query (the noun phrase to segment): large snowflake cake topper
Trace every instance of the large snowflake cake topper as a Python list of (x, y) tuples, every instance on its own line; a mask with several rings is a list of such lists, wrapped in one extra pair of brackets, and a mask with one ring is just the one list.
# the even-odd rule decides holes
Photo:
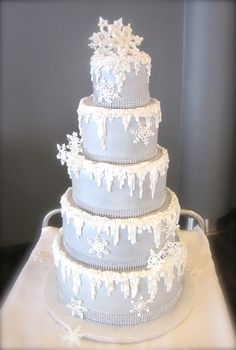
[(113, 24), (109, 24), (108, 21), (100, 17), (98, 25), (100, 30), (99, 32), (95, 33), (89, 38), (91, 42), (89, 45), (95, 52), (95, 54), (99, 54), (107, 56), (114, 54), (119, 56), (134, 55), (139, 51), (138, 47), (141, 43), (143, 39), (142, 37), (132, 34), (132, 30), (129, 23), (127, 26), (123, 26), (122, 18), (114, 21)]

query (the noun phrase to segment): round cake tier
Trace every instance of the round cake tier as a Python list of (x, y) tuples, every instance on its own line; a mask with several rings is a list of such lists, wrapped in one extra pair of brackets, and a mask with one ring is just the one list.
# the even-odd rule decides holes
[(147, 265), (151, 250), (159, 252), (168, 241), (174, 242), (178, 228), (180, 209), (176, 195), (168, 189), (164, 205), (157, 211), (151, 214), (137, 218), (115, 219), (93, 215), (77, 208), (72, 198), (71, 188), (61, 197), (61, 203), (63, 222), (63, 235), (64, 247), (71, 256), (77, 260), (88, 265), (98, 268), (112, 270), (123, 270), (141, 268)]
[(159, 146), (157, 147), (157, 156), (149, 161), (128, 165), (123, 165), (103, 163), (89, 160), (82, 155), (75, 154), (71, 165), (69, 165), (69, 173), (72, 179), (72, 188), (73, 198), (76, 204), (81, 208), (93, 214), (98, 215), (112, 217), (137, 217), (154, 211), (158, 209), (164, 204), (166, 196), (166, 191), (165, 189), (168, 164), (169, 160), (167, 151)]
[(186, 251), (183, 245), (179, 244), (173, 251), (169, 250), (169, 254), (163, 255), (152, 267), (141, 270), (127, 271), (120, 272), (116, 271), (103, 271), (89, 268), (85, 265), (80, 264), (68, 255), (64, 249), (60, 234), (53, 243), (53, 253), (58, 275), (59, 287), (61, 297), (69, 311), (71, 311), (74, 316), (101, 323), (115, 325), (128, 325), (137, 324), (155, 319), (171, 309), (177, 301), (180, 295), (182, 288), (182, 277), (184, 272), (186, 257)]
[(83, 153), (90, 159), (104, 162), (125, 164), (126, 163), (135, 163), (147, 160), (153, 158), (156, 154), (156, 149), (159, 123), (161, 120), (160, 102), (152, 98), (146, 106), (142, 107), (126, 109), (118, 109), (99, 107), (95, 105), (91, 97), (86, 97), (81, 100), (77, 111), (78, 115), (80, 134), (83, 141)]
[[(116, 73), (113, 66), (109, 67), (110, 61), (106, 59), (108, 66), (105, 61), (99, 68), (92, 69), (93, 95), (93, 100), (96, 105), (111, 108), (133, 108), (143, 106), (149, 103), (150, 99), (149, 86), (149, 65), (139, 63), (138, 69), (133, 63), (129, 63), (127, 69)], [(120, 59), (116, 59), (112, 64), (117, 65)], [(95, 59), (92, 62), (98, 63)], [(128, 58), (125, 60), (128, 62)]]

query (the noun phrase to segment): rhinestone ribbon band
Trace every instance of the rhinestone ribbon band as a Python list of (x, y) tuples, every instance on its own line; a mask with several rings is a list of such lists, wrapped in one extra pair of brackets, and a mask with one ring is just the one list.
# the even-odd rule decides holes
[[(171, 310), (174, 307), (178, 300), (182, 291), (182, 286), (172, 300), (168, 303), (160, 307), (153, 308), (149, 305), (149, 312), (142, 312), (139, 317), (136, 313), (118, 314), (107, 314), (94, 311), (88, 309), (84, 314), (84, 319), (102, 324), (118, 326), (126, 326), (138, 324), (143, 323), (154, 320), (160, 318), (164, 314)], [(63, 303), (67, 304), (71, 299), (63, 294), (60, 289), (60, 296)], [(87, 308), (86, 304), (85, 305)]]
[(148, 256), (147, 258), (143, 258), (126, 260), (115, 260), (99, 259), (95, 257), (90, 257), (86, 255), (82, 254), (73, 248), (72, 249), (71, 245), (66, 242), (65, 237), (63, 240), (64, 247), (67, 252), (75, 259), (82, 263), (84, 263), (94, 268), (96, 268), (106, 270), (116, 270), (120, 271), (134, 269), (138, 269), (146, 267)]

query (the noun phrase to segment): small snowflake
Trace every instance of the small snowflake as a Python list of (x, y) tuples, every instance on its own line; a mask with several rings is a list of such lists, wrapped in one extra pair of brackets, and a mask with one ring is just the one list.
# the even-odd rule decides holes
[(106, 255), (110, 254), (109, 249), (108, 251), (107, 247), (109, 243), (109, 242), (105, 240), (102, 240), (100, 236), (98, 234), (93, 241), (93, 239), (87, 239), (88, 243), (90, 247), (89, 252), (91, 254), (95, 254), (98, 258), (102, 258), (103, 257)]
[(70, 153), (77, 154), (82, 152), (82, 140), (78, 137), (78, 133), (74, 131), (72, 135), (67, 135), (68, 143), (68, 145), (63, 144), (61, 145), (57, 145), (58, 152), (57, 159), (59, 159), (61, 160), (61, 164), (64, 165), (67, 161)]
[(105, 101), (108, 104), (106, 105), (111, 105), (114, 100), (119, 97), (119, 94), (115, 92), (115, 88), (116, 88), (115, 84), (109, 83), (103, 78), (102, 78), (99, 84), (99, 94), (98, 101), (101, 103)]
[(63, 336), (63, 340), (70, 346), (76, 345), (80, 345), (81, 343), (81, 338), (85, 336), (85, 335), (82, 331), (81, 327), (79, 327), (75, 329), (71, 328), (69, 328), (66, 330), (66, 334)]
[(113, 24), (109, 24), (107, 20), (105, 20), (100, 17), (98, 25), (101, 32), (94, 33), (89, 39), (91, 40), (90, 47), (95, 50), (95, 54), (101, 54), (107, 56), (114, 54), (121, 56), (128, 55), (135, 55), (139, 51), (137, 47), (141, 44), (143, 38), (132, 34), (132, 30), (129, 23), (127, 26), (123, 26), (122, 18), (113, 22)]
[(144, 301), (143, 296), (140, 296), (138, 300), (137, 301), (131, 300), (132, 305), (132, 309), (129, 310), (130, 314), (131, 313), (137, 312), (138, 313), (138, 317), (142, 317), (141, 316), (143, 312), (148, 312), (150, 311), (148, 305), (149, 304), (153, 302), (153, 299), (149, 299), (145, 300)]
[(136, 130), (131, 130), (130, 133), (134, 136), (133, 141), (133, 143), (137, 143), (142, 142), (145, 144), (143, 145), (148, 145), (149, 141), (149, 138), (155, 135), (155, 133), (149, 128), (151, 128), (151, 124), (146, 126), (142, 124), (139, 122)]
[(70, 302), (66, 305), (67, 308), (71, 310), (72, 317), (73, 316), (79, 316), (82, 320), (84, 316), (84, 312), (87, 312), (88, 310), (83, 304), (83, 302), (84, 301), (71, 298)]

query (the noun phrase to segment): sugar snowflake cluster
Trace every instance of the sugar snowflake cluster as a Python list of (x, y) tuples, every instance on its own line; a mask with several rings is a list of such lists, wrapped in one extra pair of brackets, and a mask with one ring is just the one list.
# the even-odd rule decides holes
[(67, 135), (68, 143), (68, 145), (63, 144), (61, 145), (58, 144), (57, 147), (58, 150), (57, 159), (61, 160), (61, 164), (63, 165), (68, 162), (67, 161), (69, 154), (77, 154), (82, 153), (82, 141), (83, 140), (79, 139), (78, 134), (77, 132), (73, 132), (72, 135)]
[(150, 255), (147, 262), (147, 268), (149, 269), (154, 267), (158, 267), (165, 263), (166, 263), (166, 258), (173, 258), (179, 261), (185, 261), (186, 253), (186, 249), (182, 242), (174, 242), (168, 241), (162, 249), (157, 253), (152, 249), (150, 249)]
[(129, 23), (127, 26), (123, 26), (122, 18), (114, 21), (113, 24), (109, 24), (108, 21), (100, 17), (98, 25), (100, 29), (100, 32), (95, 33), (89, 38), (91, 42), (89, 45), (91, 48), (95, 50), (95, 54), (99, 54), (107, 56), (114, 54), (119, 56), (134, 55), (139, 51), (138, 46), (142, 43), (143, 38), (132, 34), (132, 30)]

